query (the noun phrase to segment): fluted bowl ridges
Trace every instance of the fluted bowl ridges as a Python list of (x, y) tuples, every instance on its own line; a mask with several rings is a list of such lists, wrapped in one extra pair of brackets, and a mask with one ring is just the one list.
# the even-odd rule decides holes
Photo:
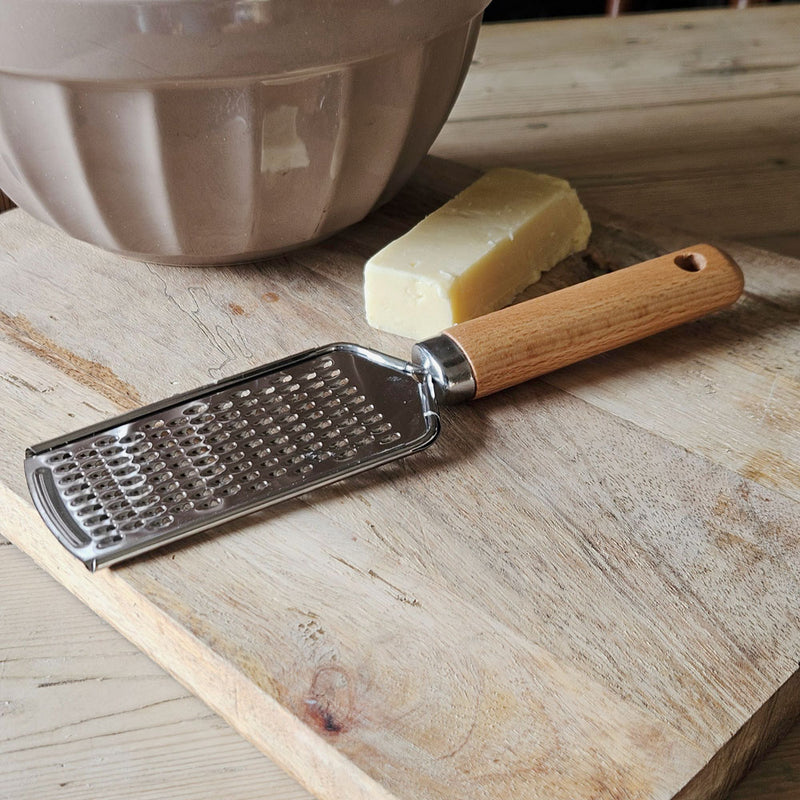
[(24, 210), (80, 239), (137, 259), (179, 264), (210, 264), (242, 261), (281, 252), (328, 236), (362, 218), (401, 186), (428, 150), (451, 109), (470, 61), (485, 0), (95, 0), (4, 0), (0, 5), (0, 188)]

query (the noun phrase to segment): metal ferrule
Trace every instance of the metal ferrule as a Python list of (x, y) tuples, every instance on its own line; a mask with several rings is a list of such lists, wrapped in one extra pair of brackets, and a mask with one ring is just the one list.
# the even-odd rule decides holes
[(412, 349), (412, 362), (424, 369), (432, 379), (437, 399), (444, 404), (455, 404), (467, 401), (473, 398), (476, 392), (476, 384), (468, 358), (455, 341), (445, 334), (440, 335), (415, 344)]

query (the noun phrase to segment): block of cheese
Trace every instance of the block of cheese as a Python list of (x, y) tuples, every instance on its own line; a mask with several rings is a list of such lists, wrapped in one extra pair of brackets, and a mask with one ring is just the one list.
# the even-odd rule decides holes
[(541, 277), (541, 273), (587, 245), (591, 228), (589, 219), (574, 190), (565, 180), (520, 169), (500, 168), (490, 170), (470, 186), (368, 260), (363, 277), (367, 323), (382, 330), (420, 340), (451, 326), (508, 305), (518, 293)]

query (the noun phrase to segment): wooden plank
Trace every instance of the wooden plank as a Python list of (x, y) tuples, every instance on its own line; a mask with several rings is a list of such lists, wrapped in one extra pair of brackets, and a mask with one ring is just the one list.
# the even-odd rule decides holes
[[(800, 272), (795, 261), (727, 242), (724, 247), (745, 266), (746, 292), (736, 307), (678, 330), (673, 335), (659, 336), (648, 342), (645, 348), (634, 347), (583, 364), (568, 373), (551, 376), (548, 381), (618, 415), (666, 435), (670, 439), (742, 474), (778, 489), (796, 500), (800, 498), (800, 430), (795, 422), (800, 418), (800, 387), (797, 361), (790, 355), (800, 350), (800, 310), (795, 299), (800, 292)], [(691, 349), (694, 355), (692, 370), (689, 375), (681, 353)], [(668, 248), (676, 239), (668, 234), (661, 239)], [(650, 367), (657, 353), (658, 377)], [(621, 390), (625, 401), (618, 402)]]
[[(796, 93), (800, 62), (795, 44), (785, 31), (800, 24), (800, 12), (795, 6), (777, 12), (773, 9), (757, 9), (747, 12), (746, 22), (724, 10), (689, 11), (612, 20), (598, 18), (582, 21), (578, 43), (574, 25), (568, 20), (540, 20), (511, 25), (484, 26), (475, 55), (467, 89), (460, 97), (450, 119), (459, 120), (485, 116), (487, 95), (510, 115), (531, 113), (531, 86), (538, 87), (536, 110), (572, 113), (577, 109), (678, 105), (687, 101), (717, 101)], [(562, 91), (566, 84), (572, 90), (566, 95)]]
[[(248, 800), (269, 796), (270, 800), (309, 800), (310, 795), (146, 657), (13, 546), (0, 544), (0, 573), (5, 623), (0, 626), (0, 672), (2, 679), (0, 754), (3, 797), (25, 800), (114, 796), (120, 800), (216, 800), (222, 795)], [(800, 727), (798, 723), (734, 791), (729, 800), (795, 800), (799, 780), (794, 767), (800, 756)]]
[(584, 200), (636, 219), (643, 217), (688, 230), (703, 230), (705, 235), (741, 239), (794, 256), (800, 255), (798, 168), (800, 161), (800, 61), (794, 40), (785, 32), (800, 25), (798, 6), (751, 9), (744, 16), (723, 9), (581, 21), (578, 36), (574, 22), (561, 20), (483, 27), (473, 63), (451, 117), (431, 150), (436, 155), (483, 168), (502, 164), (526, 166), (566, 177), (579, 189)]
[[(723, 11), (662, 15), (634, 15), (616, 21), (584, 20), (547, 25), (546, 35), (516, 24), (507, 26), (501, 42), (499, 25), (482, 30), (477, 57), (492, 43), (497, 70), (508, 71), (502, 60), (524, 63), (514, 82), (482, 75), (482, 84), (472, 84), (473, 75), (495, 69), (487, 63), (474, 65), (452, 119), (436, 146), (438, 153), (466, 160), (479, 153), (478, 164), (527, 163), (574, 178), (595, 202), (631, 214), (746, 240), (758, 247), (800, 257), (800, 236), (795, 219), (784, 225), (798, 184), (793, 156), (798, 140), (795, 81), (787, 94), (771, 98), (776, 74), (791, 78), (790, 70), (758, 69), (773, 51), (784, 66), (797, 54), (791, 33), (797, 9), (785, 4), (739, 15)], [(171, 709), (160, 730), (171, 735), (159, 739), (157, 776), (146, 767), (154, 753), (135, 705), (148, 706), (163, 694), (147, 695), (152, 681), (137, 682), (126, 677), (154, 669), (144, 654), (136, 654), (98, 619), (89, 634), (91, 612), (84, 610), (87, 635), (73, 644), (69, 623), (80, 609), (41, 590), (52, 579), (28, 563), (21, 595), (13, 581), (0, 580), (3, 613), (0, 632), (11, 643), (30, 643), (40, 632), (49, 654), (48, 677), (72, 676), (69, 666), (78, 646), (88, 666), (83, 675), (96, 675), (90, 664), (103, 655), (103, 677), (117, 681), (132, 705), (126, 711), (105, 697), (109, 735), (91, 739), (91, 753), (66, 752), (32, 734), (14, 754), (3, 749), (0, 795), (25, 800), (93, 796), (146, 797), (283, 797), (285, 783), (264, 769), (258, 753), (233, 755), (225, 725), (196, 734), (197, 703), (175, 686), (185, 718), (173, 724), (180, 712), (169, 703), (148, 710)], [(735, 800), (793, 800), (800, 792), (800, 727), (796, 727), (734, 792)], [(25, 718), (36, 716), (42, 728), (61, 719), (63, 742), (81, 736), (80, 720), (66, 712), (84, 703), (83, 683), (38, 689), (33, 665), (12, 684), (21, 687)], [(5, 390), (20, 392), (21, 431), (36, 396), (23, 390), (28, 372), (18, 376), (0, 375)], [(92, 653), (92, 637), (105, 643), (113, 639), (135, 664), (119, 670), (121, 659), (105, 649)], [(571, 71), (565, 58), (548, 71), (554, 55), (593, 51), (579, 73)], [(675, 65), (698, 63), (701, 57), (710, 69), (687, 80), (674, 74)], [(65, 408), (93, 415), (78, 392), (60, 396)], [(17, 474), (20, 452), (1, 452), (3, 475)], [(27, 562), (13, 547), (0, 547), (0, 559), (13, 558), (12, 573), (17, 574)], [(35, 389), (45, 393), (63, 390), (57, 370)], [(6, 717), (0, 704), (0, 731), (14, 731), (20, 716)], [(0, 664), (0, 703), (7, 687), (8, 662)], [(116, 407), (97, 393), (91, 401), (105, 413)], [(668, 92), (677, 101), (674, 113), (657, 106)], [(8, 783), (7, 773), (14, 764), (23, 783)], [(1, 374), (8, 364), (0, 354)]]
[[(692, 416), (662, 417), (652, 405), (674, 389), (670, 375), (636, 395), (643, 359), (658, 376), (666, 360), (681, 365), (683, 398), (702, 397), (707, 381), (702, 360), (717, 352), (720, 372), (752, 378), (751, 392), (762, 401), (783, 344), (784, 328), (773, 329), (763, 364), (749, 357), (756, 320), (732, 342), (730, 317), (703, 323), (703, 349), (644, 343), (618, 352), (614, 367), (569, 385), (569, 393), (546, 381), (530, 384), (445, 414), (445, 434), (434, 450), (115, 570), (91, 575), (65, 555), (33, 513), (21, 482), (18, 455), (3, 462), (4, 531), (77, 594), (321, 797), (591, 797), (603, 786), (636, 798), (718, 797), (763, 742), (797, 713), (796, 681), (800, 631), (796, 613), (798, 505), (786, 487), (738, 472), (714, 439), (689, 453), (679, 436)], [(101, 417), (112, 407), (127, 408), (326, 340), (350, 338), (403, 354), (409, 343), (365, 327), (359, 290), (363, 258), (446, 196), (468, 174), (434, 162), (393, 204), (329, 243), (258, 264), (209, 271), (137, 265), (71, 242), (13, 210), (2, 217), (3, 265), (4, 404), (9, 410), (0, 452), (18, 454), (22, 445)], [(564, 264), (551, 280), (570, 280), (659, 244), (642, 235), (620, 234), (609, 220), (593, 248), (593, 258)], [(741, 453), (752, 455), (757, 435), (783, 454), (793, 434), (769, 414), (744, 420)], [(580, 391), (626, 377), (611, 406), (601, 391)], [(759, 291), (781, 290), (767, 275)]]
[(263, 798), (262, 786), (271, 786), (270, 800), (308, 800), (308, 794), (154, 664), (109, 626), (99, 626), (95, 615), (55, 581), (51, 580), (15, 547), (0, 547), (0, 584), (3, 588), (4, 623), (0, 625), (2, 688), (0, 696), (0, 760), (3, 764), (0, 797), (24, 800), (54, 796), (65, 798), (113, 797), (167, 800), (192, 797), (198, 800), (213, 800), (233, 794), (242, 800)]
[[(710, 226), (713, 234), (736, 238), (745, 229), (753, 236), (780, 235), (795, 228), (800, 196), (798, 174), (800, 95), (708, 102), (700, 113), (692, 101), (670, 105), (582, 111), (568, 115), (537, 110), (524, 115), (454, 120), (435, 143), (435, 154), (478, 167), (493, 165), (524, 166), (569, 178), (587, 202), (602, 205), (612, 198), (615, 212), (636, 218), (644, 207), (671, 223), (688, 229)], [(764, 207), (764, 213), (752, 214), (752, 207)], [(764, 134), (765, 120), (770, 134)], [(745, 194), (749, 203), (740, 201)]]
[(730, 794), (729, 800), (790, 800), (796, 799), (800, 777), (796, 766), (800, 761), (800, 724), (796, 724), (789, 734), (783, 738), (738, 786)]

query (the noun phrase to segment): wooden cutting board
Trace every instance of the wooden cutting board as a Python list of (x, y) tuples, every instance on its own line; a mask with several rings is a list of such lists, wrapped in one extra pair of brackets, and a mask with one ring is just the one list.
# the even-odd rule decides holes
[[(746, 294), (734, 308), (481, 401), (444, 411), (444, 433), (433, 449), (114, 568), (91, 574), (56, 543), (31, 507), (21, 470), (24, 446), (307, 347), (343, 339), (408, 356), (410, 342), (371, 330), (362, 319), (361, 271), (366, 258), (475, 177), (469, 169), (430, 159), (394, 202), (331, 241), (258, 264), (213, 269), (164, 267), (130, 262), (68, 239), (15, 209), (0, 216), (0, 399), (5, 417), (0, 437), (0, 531), (321, 798), (430, 800), (719, 798), (762, 750), (800, 714), (800, 425), (800, 261), (730, 244), (747, 278)], [(588, 256), (568, 259), (529, 295), (694, 243), (678, 234), (640, 230), (593, 210), (595, 231)]]

